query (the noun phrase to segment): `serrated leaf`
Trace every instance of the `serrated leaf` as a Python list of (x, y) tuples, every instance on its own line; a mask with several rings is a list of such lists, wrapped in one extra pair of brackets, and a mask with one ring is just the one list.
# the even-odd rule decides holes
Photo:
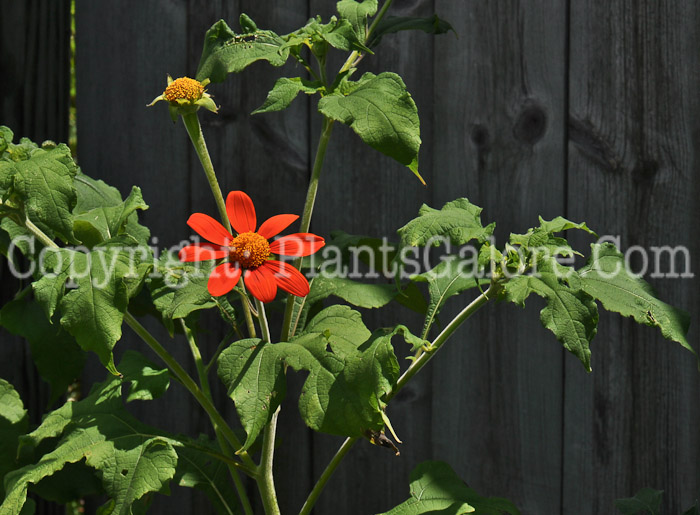
[(477, 515), (501, 515), (506, 514), (519, 515), (519, 511), (509, 500), (498, 498), (488, 498), (482, 497), (461, 480), (447, 463), (439, 461), (428, 461), (420, 464), (413, 470), (410, 476), (410, 492), (411, 496), (407, 501), (380, 515), (416, 515), (427, 514), (458, 515), (473, 513)]
[(376, 26), (367, 43), (370, 48), (378, 45), (384, 35), (406, 30), (420, 30), (427, 33), (436, 35), (445, 34), (451, 31), (455, 32), (451, 24), (446, 21), (441, 19), (436, 14), (430, 17), (421, 18), (417, 17), (400, 17), (388, 16), (383, 18)]
[(218, 304), (208, 291), (207, 284), (211, 265), (200, 262), (198, 267), (191, 263), (180, 262), (176, 255), (171, 253), (163, 253), (157, 263), (155, 273), (148, 281), (154, 305), (161, 314), (164, 322), (171, 335), (174, 334), (173, 320), (184, 318), (196, 311), (214, 307)]
[(105, 491), (114, 501), (112, 513), (126, 515), (130, 513), (130, 505), (146, 493), (164, 489), (174, 474), (177, 463), (177, 455), (173, 447), (177, 442), (140, 423), (125, 410), (121, 401), (121, 381), (115, 378), (96, 387), (89, 396), (79, 402), (69, 402), (48, 415), (37, 429), (22, 439), (23, 444), (35, 447), (46, 438), (60, 437), (55, 449), (41, 457), (37, 463), (28, 465), (10, 473), (6, 479), (7, 495), (0, 509), (0, 515), (19, 513), (25, 501), (29, 484), (34, 484), (60, 470), (68, 463), (75, 463), (84, 459), (87, 465), (99, 471)]
[(555, 237), (552, 235), (555, 233), (573, 229), (582, 230), (596, 237), (596, 234), (587, 227), (586, 223), (578, 223), (572, 222), (562, 217), (557, 217), (550, 221), (545, 220), (539, 216), (540, 227), (529, 229), (526, 234), (511, 234), (509, 241), (511, 245), (518, 245), (525, 248), (530, 252), (535, 252), (539, 255), (545, 253), (552, 257), (559, 255), (567, 257), (576, 254), (580, 254), (571, 248), (566, 239)]
[(482, 284), (489, 284), (489, 279), (479, 280), (474, 274), (474, 266), (466, 266), (472, 261), (464, 261), (456, 256), (451, 256), (442, 260), (440, 264), (427, 272), (410, 277), (413, 282), (427, 282), (430, 299), (426, 313), (422, 335), (427, 335), (439, 312), (447, 299), (468, 289), (474, 288)]
[(18, 394), (12, 385), (8, 382), (0, 378), (0, 499), (4, 496), (5, 492), (3, 485), (3, 480), (6, 474), (16, 467), (18, 440), (28, 429), (28, 417), (27, 412)]
[(642, 488), (633, 497), (615, 500), (615, 505), (619, 512), (624, 515), (636, 515), (640, 513), (644, 513), (650, 515), (659, 515), (663, 494), (663, 490), (656, 490), (649, 488)]
[(286, 109), (301, 91), (308, 95), (312, 95), (323, 89), (323, 85), (317, 81), (311, 81), (297, 77), (293, 78), (282, 78), (278, 79), (262, 105), (251, 113), (256, 114), (268, 112), (279, 111)]
[(248, 436), (240, 451), (248, 449), (254, 442), (282, 401), (286, 393), (286, 384), (279, 344), (264, 343), (259, 339), (246, 339), (235, 342), (223, 351), (218, 360), (218, 375), (226, 387), (228, 395), (234, 402), (242, 424)]
[(367, 18), (376, 14), (378, 6), (378, 0), (365, 0), (361, 1), (349, 0), (341, 0), (335, 5), (340, 16), (348, 20), (351, 24), (357, 35), (363, 42), (366, 36), (367, 24)]
[(447, 203), (439, 211), (424, 204), (420, 209), (418, 217), (410, 221), (397, 231), (404, 247), (420, 247), (428, 245), (437, 246), (443, 243), (442, 238), (448, 238), (454, 245), (463, 245), (474, 239), (481, 243), (488, 239), (493, 233), (495, 222), (483, 228), (480, 217), (481, 208), (472, 204), (464, 197)]
[(76, 343), (74, 338), (61, 328), (60, 324), (52, 324), (46, 317), (40, 306), (35, 302), (24, 300), (15, 300), (4, 305), (0, 311), (0, 325), (12, 333), (26, 339), (30, 347), (33, 361), (41, 377), (49, 383), (51, 394), (49, 402), (49, 407), (62, 395), (66, 392), (68, 386), (81, 376), (86, 359), (85, 354)]
[(208, 78), (212, 82), (222, 82), (228, 73), (238, 73), (254, 62), (264, 60), (275, 66), (282, 66), (288, 58), (289, 50), (281, 47), (285, 41), (272, 31), (266, 30), (259, 30), (242, 34), (235, 34), (224, 21), (220, 19), (206, 32), (202, 54), (196, 75), (197, 80), (202, 81)]
[(617, 312), (624, 316), (631, 316), (638, 323), (659, 328), (665, 338), (678, 342), (685, 348), (696, 353), (686, 338), (690, 321), (689, 315), (659, 300), (652, 286), (641, 278), (631, 274), (626, 265), (624, 256), (612, 243), (592, 244), (592, 252), (587, 264), (579, 271), (584, 291), (602, 303), (606, 310)]
[(144, 201), (139, 187), (134, 186), (128, 198), (124, 201), (112, 206), (104, 205), (82, 212), (76, 210), (73, 225), (75, 235), (83, 244), (90, 248), (123, 233), (130, 216), (138, 210), (145, 210), (149, 207)]
[[(28, 160), (34, 151), (38, 149), (38, 145), (27, 138), (22, 138), (18, 144), (13, 143), (14, 136), (12, 130), (5, 126), (0, 126), (0, 161), (13, 162), (18, 162)], [(0, 185), (4, 182), (1, 170), (0, 172)]]
[(65, 242), (76, 243), (73, 233), (72, 211), (78, 199), (73, 184), (73, 179), (77, 172), (77, 167), (71, 156), (70, 150), (66, 145), (62, 144), (50, 150), (37, 149), (32, 153), (29, 159), (17, 162), (0, 162), (0, 180), (4, 183), (1, 187), (7, 191), (6, 195), (22, 203), (29, 219), (51, 237), (58, 234)]
[(424, 183), (418, 171), (418, 155), (421, 142), (417, 108), (401, 77), (394, 73), (386, 72), (376, 75), (368, 72), (363, 75), (359, 81), (350, 83), (344, 88), (319, 100), (318, 110), (327, 117), (349, 126), (366, 144), (405, 165)]
[(582, 362), (586, 370), (590, 372), (590, 352), (589, 343), (597, 332), (598, 314), (597, 305), (592, 297), (581, 289), (581, 282), (575, 271), (558, 266), (553, 259), (539, 262), (536, 271), (531, 275), (518, 275), (507, 281), (504, 286), (505, 298), (510, 301), (522, 306), (531, 292), (546, 299), (547, 305), (540, 311), (540, 318), (543, 326), (553, 332), (562, 345)]
[(79, 218), (90, 212), (96, 215), (100, 223), (95, 225), (104, 229), (94, 229), (103, 238), (109, 234), (128, 234), (145, 246), (150, 236), (150, 231), (145, 227), (139, 224), (136, 210), (144, 210), (148, 208), (141, 196), (140, 189), (134, 187), (127, 201), (123, 201), (121, 195), (117, 189), (99, 180), (95, 180), (84, 174), (78, 173), (74, 180), (74, 185), (78, 194), (78, 200), (73, 212)]
[(123, 355), (119, 365), (119, 370), (123, 375), (123, 379), (131, 383), (125, 402), (136, 400), (153, 400), (163, 395), (168, 388), (170, 383), (169, 372), (167, 368), (159, 368), (138, 352), (133, 350), (127, 350)]
[[(88, 253), (67, 249), (56, 249), (46, 254), (46, 269), (55, 272), (46, 274), (33, 284), (34, 292), (48, 317), (52, 317), (57, 305), (61, 313), (60, 324), (75, 337), (78, 344), (85, 350), (95, 352), (103, 364), (113, 373), (117, 374), (111, 350), (121, 337), (121, 327), (128, 300), (137, 293), (151, 267), (146, 256), (140, 256), (141, 247), (135, 245), (135, 240), (127, 236), (119, 236), (108, 241)], [(70, 279), (78, 286), (66, 293), (65, 284)]]

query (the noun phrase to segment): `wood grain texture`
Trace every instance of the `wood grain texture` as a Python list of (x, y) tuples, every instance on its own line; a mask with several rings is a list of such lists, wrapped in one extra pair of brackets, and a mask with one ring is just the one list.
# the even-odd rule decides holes
[[(502, 245), (510, 232), (523, 232), (537, 223), (537, 214), (550, 218), (564, 212), (564, 98), (566, 14), (565, 3), (552, 1), (437, 2), (435, 11), (453, 24), (460, 38), (437, 39), (434, 74), (445, 74), (436, 99), (433, 166), (436, 179), (432, 202), (435, 208), (460, 195), (483, 207), (482, 222), (496, 221), (497, 244)], [(557, 513), (560, 507), (562, 368), (564, 360), (572, 360), (539, 321), (542, 299), (531, 298), (525, 312), (511, 305), (487, 306), (454, 335), (433, 364), (433, 457), (450, 462), (461, 477), (480, 492), (512, 499), (524, 514)], [(466, 294), (443, 315), (456, 314), (456, 307), (465, 305), (473, 294)]]
[[(700, 12), (695, 2), (601, 2), (589, 0), (571, 4), (570, 93), (568, 200), (570, 217), (586, 220), (602, 234), (618, 235), (623, 249), (634, 249), (630, 264), (639, 273), (643, 268), (642, 254), (654, 246), (685, 246), (693, 257), (698, 255), (698, 235), (694, 232), (698, 218), (698, 111)], [(593, 346), (592, 376), (587, 377), (567, 364), (566, 377), (564, 444), (564, 513), (593, 514), (609, 511), (614, 499), (629, 496), (646, 486), (666, 491), (661, 513), (680, 513), (690, 505), (700, 492), (700, 379), (689, 353), (663, 339), (659, 332), (617, 317), (603, 316)], [(652, 278), (663, 299), (690, 312), (693, 319), (689, 340), (696, 348), (700, 339), (697, 324), (700, 302), (698, 278)], [(669, 272), (668, 256), (660, 264)], [(679, 255), (675, 265), (683, 266)]]

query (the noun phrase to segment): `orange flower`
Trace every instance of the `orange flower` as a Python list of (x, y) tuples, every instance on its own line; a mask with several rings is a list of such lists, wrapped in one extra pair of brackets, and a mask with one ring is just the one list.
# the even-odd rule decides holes
[(256, 230), (256, 215), (253, 203), (249, 196), (241, 191), (232, 191), (227, 195), (226, 208), (231, 225), (238, 235), (234, 237), (217, 221), (204, 213), (193, 213), (186, 223), (211, 244), (190, 244), (179, 251), (179, 259), (184, 262), (202, 261), (225, 258), (224, 262), (215, 267), (208, 280), (208, 290), (212, 296), (225, 295), (235, 287), (242, 275), (246, 286), (253, 296), (263, 302), (274, 301), (278, 287), (296, 296), (305, 297), (309, 292), (309, 282), (298, 270), (288, 263), (271, 259), (272, 254), (284, 256), (301, 257), (313, 254), (325, 245), (324, 239), (311, 233), (299, 233), (288, 235), (271, 242), (267, 241), (281, 232), (297, 219), (298, 215), (288, 214), (275, 215), (266, 221)]

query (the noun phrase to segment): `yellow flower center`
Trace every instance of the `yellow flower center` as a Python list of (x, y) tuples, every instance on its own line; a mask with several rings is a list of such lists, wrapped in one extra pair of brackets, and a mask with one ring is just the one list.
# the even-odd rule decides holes
[(231, 262), (237, 262), (241, 268), (254, 268), (263, 264), (271, 253), (268, 241), (262, 236), (253, 232), (246, 232), (238, 235), (229, 245), (229, 258)]
[(170, 102), (174, 102), (179, 99), (191, 101), (193, 102), (202, 98), (204, 91), (204, 86), (196, 80), (186, 77), (175, 79), (171, 84), (169, 84), (164, 92), (164, 97)]

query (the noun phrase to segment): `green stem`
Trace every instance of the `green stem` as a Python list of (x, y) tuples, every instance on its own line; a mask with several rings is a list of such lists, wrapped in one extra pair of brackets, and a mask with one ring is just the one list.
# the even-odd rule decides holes
[[(161, 359), (180, 382), (192, 395), (212, 419), (213, 424), (220, 429), (226, 440), (234, 449), (240, 449), (242, 445), (234, 433), (212, 403), (200, 389), (189, 375), (182, 367), (152, 335), (127, 311), (124, 316), (124, 322), (132, 328), (136, 333)], [(255, 464), (246, 452), (241, 452), (240, 457), (244, 464), (247, 473), (254, 475)]]
[(261, 462), (258, 471), (257, 482), (264, 507), (266, 515), (280, 515), (280, 510), (278, 504), (274, 481), (273, 466), (276, 427), (280, 409), (278, 408), (265, 428), (263, 438)]
[[(224, 199), (218, 181), (206, 144), (202, 130), (198, 118), (197, 112), (182, 115), (186, 129), (201, 163), (217, 206), (221, 220), (225, 228), (231, 233), (232, 229), (228, 216)], [(247, 325), (250, 332), (250, 338), (255, 337), (255, 330), (245, 292), (245, 288), (241, 280), (240, 284), (242, 291), (241, 295), (243, 298), (243, 307)]]
[(414, 375), (419, 372), (437, 352), (452, 334), (469, 318), (495, 295), (500, 286), (492, 284), (485, 292), (481, 294), (462, 310), (443, 330), (418, 358), (414, 360), (407, 370), (403, 373), (390, 393), (386, 397), (387, 403), (397, 394)]
[[(333, 129), (334, 121), (324, 116), (323, 123), (307, 193), (299, 232), (308, 232), (315, 202), (320, 177), (322, 170), (328, 143)], [(289, 293), (287, 301), (281, 335), (281, 341), (288, 341), (293, 335), (290, 330), (291, 326), (294, 301), (294, 296)], [(295, 261), (295, 267), (300, 268), (302, 260), (300, 258)]]
[[(199, 348), (194, 335), (183, 319), (179, 319), (189, 345), (197, 370), (202, 392), (212, 402), (211, 392), (207, 374), (207, 369), (204, 365)], [(246, 515), (253, 515), (253, 510), (245, 488), (236, 469), (232, 466), (230, 462), (227, 462), (229, 472)], [(217, 423), (210, 416), (210, 420), (215, 431), (216, 437), (223, 454), (229, 459), (233, 459), (233, 454), (220, 429)]]
[(342, 460), (358, 440), (358, 437), (352, 437), (345, 440), (325, 469), (307, 498), (299, 514), (300, 515), (308, 515), (311, 511), (326, 484), (331, 477)]
[[(250, 338), (255, 338), (257, 334), (256, 331), (254, 322), (249, 303), (249, 299), (245, 291), (245, 290), (236, 288), (237, 293), (240, 295), (243, 306), (245, 319)], [(241, 279), (239, 286), (242, 288), (245, 288)]]
[(47, 247), (58, 248), (58, 245), (34, 224), (29, 219), (28, 217), (25, 217), (24, 222), (24, 226), (29, 230)]
[[(370, 26), (366, 34), (364, 42), (366, 44), (369, 40), (372, 33), (378, 24), (385, 15), (393, 0), (387, 0), (383, 5)], [(347, 59), (339, 71), (339, 74), (344, 72), (357, 65), (364, 55), (361, 55), (359, 51), (353, 51)]]
[(225, 202), (220, 188), (199, 122), (197, 112), (181, 115), (187, 131), (202, 165), (217, 206), (222, 222), (229, 232), (231, 232), (231, 226), (227, 214)]
[[(457, 329), (462, 324), (495, 295), (500, 286), (493, 284), (485, 292), (480, 295), (460, 312), (443, 330), (428, 347), (424, 353), (417, 359), (412, 364), (399, 379), (396, 385), (386, 397), (387, 403), (397, 394), (414, 375), (419, 372)], [(358, 438), (347, 438), (320, 477), (298, 515), (308, 515), (316, 502), (326, 484), (344, 457)]]
[[(270, 421), (265, 427), (263, 438), (261, 462), (257, 470), (257, 481), (259, 488), (266, 515), (280, 515), (280, 510), (278, 504), (274, 481), (273, 465), (275, 445), (276, 429), (280, 408), (278, 407), (273, 414)], [(258, 314), (259, 323), (263, 339), (267, 344), (271, 344), (270, 333), (264, 304), (256, 298), (255, 301)]]

